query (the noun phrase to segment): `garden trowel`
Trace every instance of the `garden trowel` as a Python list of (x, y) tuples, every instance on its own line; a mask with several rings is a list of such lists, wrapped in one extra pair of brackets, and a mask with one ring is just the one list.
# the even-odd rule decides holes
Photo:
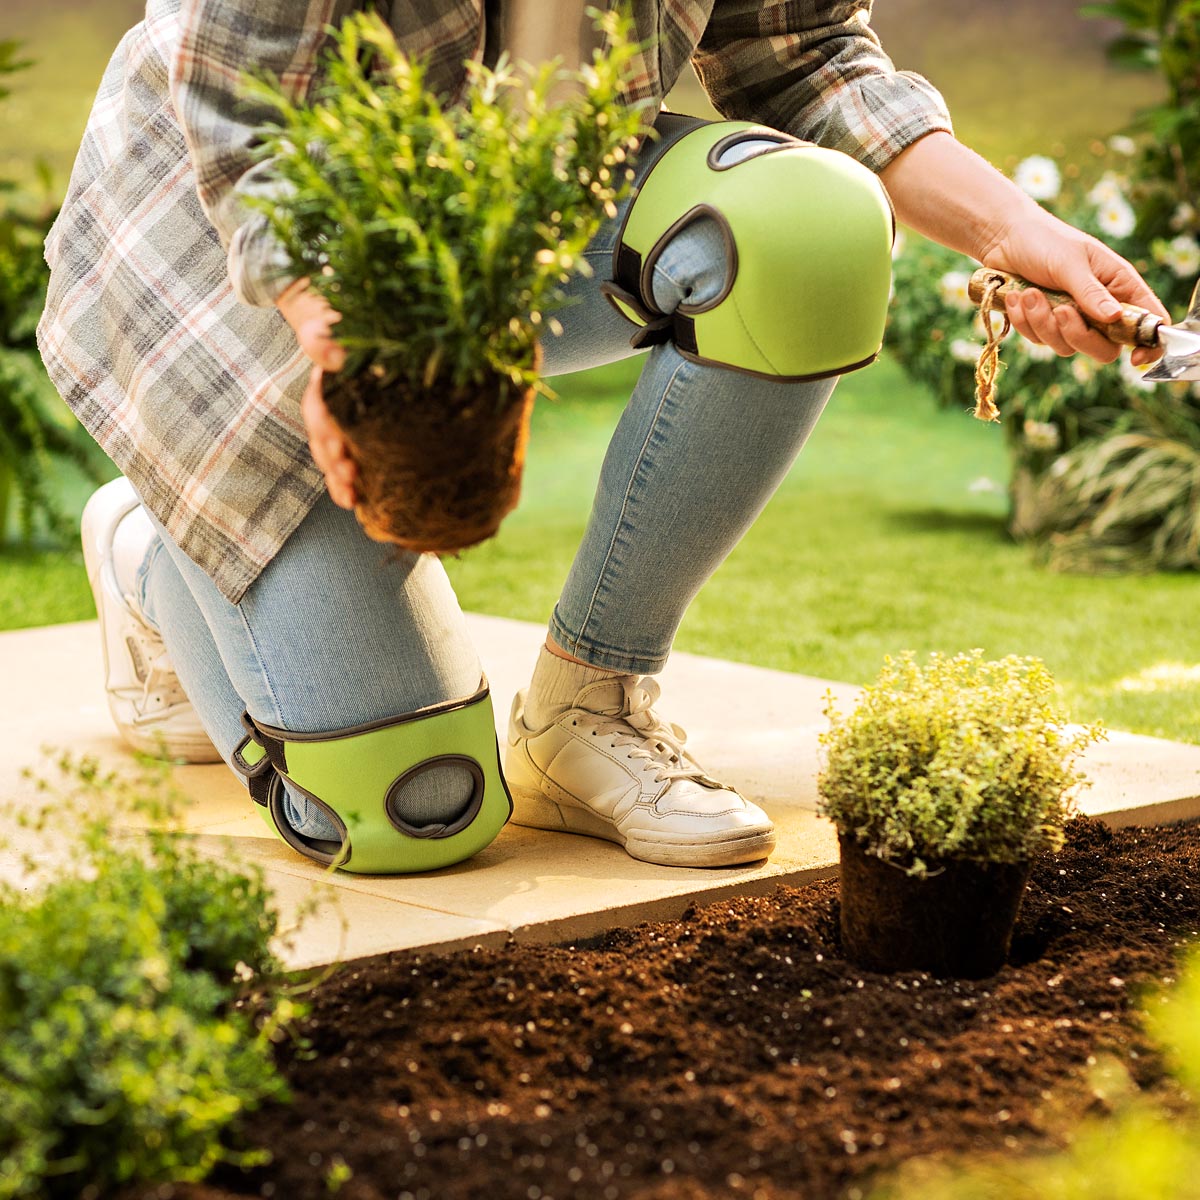
[[(1200, 381), (1200, 282), (1192, 295), (1188, 313), (1180, 324), (1169, 324), (1158, 315), (1128, 303), (1122, 306), (1122, 315), (1113, 322), (1100, 322), (1082, 314), (1086, 323), (1116, 343), (1132, 346), (1162, 347), (1166, 353), (1141, 377), (1148, 381)], [(990, 268), (980, 268), (971, 275), (969, 290), (970, 298), (977, 303), (982, 301), (990, 285), (1000, 281), (994, 295), (998, 297), (1036, 286), (1018, 276)], [(1074, 299), (1063, 293), (1041, 289), (1054, 308), (1064, 304), (1074, 305)]]

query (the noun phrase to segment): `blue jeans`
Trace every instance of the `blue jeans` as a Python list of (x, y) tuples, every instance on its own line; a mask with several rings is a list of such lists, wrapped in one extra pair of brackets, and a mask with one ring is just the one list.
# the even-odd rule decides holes
[[(481, 668), (441, 562), (380, 546), (363, 535), (353, 515), (322, 498), (237, 606), (229, 603), (161, 528), (138, 577), (146, 617), (160, 629), (185, 689), (216, 746), (227, 761), (243, 735), (242, 710), (268, 724), (299, 732), (323, 732), (375, 721), (473, 693)], [(553, 641), (576, 657), (600, 667), (645, 675), (661, 670), (677, 629), (693, 597), (757, 517), (799, 453), (832, 391), (834, 381), (782, 382), (690, 362), (668, 344), (652, 348), (608, 448), (586, 532), (549, 625)], [(621, 217), (605, 223), (587, 252), (593, 275), (576, 277), (560, 317), (563, 333), (544, 342), (545, 374), (556, 375), (628, 357), (632, 328), (601, 295)], [(706, 217), (679, 232), (661, 255), (654, 276), (654, 297), (663, 312), (718, 295), (726, 272), (724, 245), (714, 223)], [(412, 798), (417, 821), (424, 805), (434, 810), (465, 785), (447, 768), (445, 777), (425, 779), (427, 794)], [(644, 173), (663, 147), (661, 142), (642, 154), (637, 170)], [(304, 823), (303, 797), (294, 816)]]

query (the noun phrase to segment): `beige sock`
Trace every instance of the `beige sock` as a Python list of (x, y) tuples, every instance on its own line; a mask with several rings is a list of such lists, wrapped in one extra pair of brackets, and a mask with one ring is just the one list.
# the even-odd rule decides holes
[(531, 730), (540, 730), (573, 705), (575, 698), (582, 689), (605, 678), (615, 678), (621, 673), (570, 661), (553, 654), (543, 645), (539, 653), (525, 702), (525, 723)]

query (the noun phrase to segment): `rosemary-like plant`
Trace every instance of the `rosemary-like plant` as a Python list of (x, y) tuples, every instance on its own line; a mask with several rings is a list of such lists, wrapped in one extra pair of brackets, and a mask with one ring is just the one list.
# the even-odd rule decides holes
[(343, 317), (335, 333), (348, 352), (346, 375), (369, 371), (382, 389), (396, 383), (409, 392), (471, 388), (500, 377), (511, 396), (536, 383), (535, 350), (563, 283), (586, 266), (581, 253), (606, 216), (614, 216), (641, 125), (638, 112), (622, 100), (622, 82), (637, 51), (628, 17), (612, 12), (597, 16), (608, 46), (580, 71), (569, 76), (551, 62), (526, 75), (502, 59), (495, 70), (469, 63), (466, 93), (453, 105), (428, 90), (424, 65), (405, 56), (384, 21), (373, 15), (353, 15), (341, 25), (321, 79), (306, 102), (294, 102), (274, 80), (250, 83), (252, 98), (273, 108), (278, 122), (265, 131), (263, 150), (282, 185), (272, 199), (256, 201), (287, 253), (294, 277), (306, 277)]

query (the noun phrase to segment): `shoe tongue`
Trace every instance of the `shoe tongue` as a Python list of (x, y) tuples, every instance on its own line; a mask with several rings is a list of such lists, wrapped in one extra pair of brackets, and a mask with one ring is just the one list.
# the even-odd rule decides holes
[(627, 693), (622, 681), (622, 677), (611, 677), (596, 682), (583, 689), (576, 697), (575, 707), (599, 715), (616, 717), (624, 714), (627, 706)]

